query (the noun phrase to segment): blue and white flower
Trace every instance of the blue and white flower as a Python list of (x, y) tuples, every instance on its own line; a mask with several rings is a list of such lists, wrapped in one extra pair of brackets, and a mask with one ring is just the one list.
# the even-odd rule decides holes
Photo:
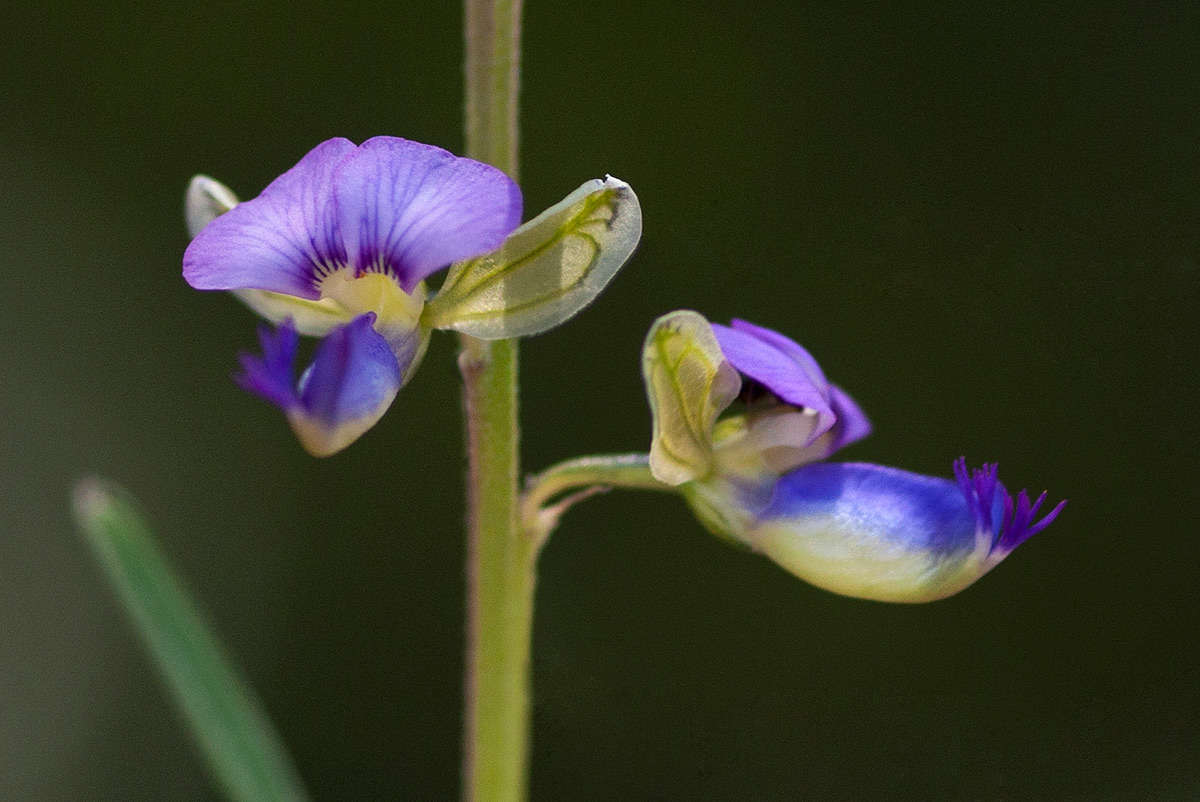
[(1057, 517), (1066, 502), (1061, 502), (1038, 520), (1046, 494), (1032, 501), (1024, 489), (1014, 497), (999, 481), (994, 463), (970, 472), (962, 457), (953, 463), (954, 479), (926, 476), (888, 467), (862, 463), (826, 463), (821, 460), (871, 432), (869, 421), (850, 396), (830, 382), (808, 351), (783, 335), (736, 319), (730, 327), (710, 324), (695, 312), (676, 312), (659, 319), (649, 333), (642, 363), (656, 426), (649, 464), (658, 480), (677, 487), (699, 518), (714, 533), (763, 554), (793, 574), (817, 586), (844, 595), (889, 602), (923, 602), (943, 598), (966, 588)]

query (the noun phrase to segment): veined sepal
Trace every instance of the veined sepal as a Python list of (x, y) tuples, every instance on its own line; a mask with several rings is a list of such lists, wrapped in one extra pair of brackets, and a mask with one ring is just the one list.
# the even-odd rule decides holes
[(236, 289), (229, 292), (259, 316), (276, 325), (289, 318), (299, 333), (305, 336), (321, 337), (333, 329), (354, 319), (341, 305), (331, 298), (311, 300), (270, 291), (251, 289)]
[(714, 469), (713, 430), (717, 417), (735, 398), (742, 384), (738, 374), (725, 358), (707, 320), (695, 311), (682, 310), (660, 317), (651, 327), (644, 344), (642, 369), (653, 420), (653, 436), (649, 459), (651, 471), (658, 480), (673, 486), (709, 476)]
[(589, 181), (532, 220), (517, 228), (497, 250), (453, 265), (439, 293), (425, 307), (422, 322), (430, 328), (449, 329), (487, 340), (535, 335), (563, 323), (591, 303), (632, 254), (641, 236), (642, 220), (638, 198), (628, 184), (610, 176)]
[(765, 506), (764, 490), (769, 497), (769, 484), (755, 484), (714, 475), (705, 480), (685, 482), (677, 487), (677, 491), (682, 497), (700, 524), (709, 532), (727, 543), (746, 550), (754, 550), (744, 536), (755, 520), (755, 512)]

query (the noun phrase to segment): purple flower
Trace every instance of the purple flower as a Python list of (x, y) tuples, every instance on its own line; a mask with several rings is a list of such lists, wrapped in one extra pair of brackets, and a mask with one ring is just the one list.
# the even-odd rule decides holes
[[(200, 178), (189, 191), (189, 221), (199, 230), (184, 254), (183, 275), (191, 286), (205, 290), (231, 290), (262, 315), (284, 327), (273, 337), (263, 337), (264, 357), (243, 359), (242, 386), (283, 408), (303, 442), (314, 454), (325, 455), (341, 449), (373, 424), (417, 366), (427, 344), (428, 328), (420, 324), (425, 298), (423, 279), (449, 264), (498, 248), (521, 220), (522, 202), (519, 187), (499, 170), (428, 145), (392, 137), (375, 137), (358, 146), (342, 138), (322, 142), (254, 199), (230, 207), (231, 194), (209, 179)], [(294, 357), (296, 333), (326, 337), (299, 388), (293, 387), (282, 366)]]
[(845, 595), (891, 602), (922, 602), (946, 597), (970, 585), (1058, 516), (1065, 501), (1038, 519), (1046, 494), (1033, 501), (1023, 489), (1014, 498), (998, 480), (995, 464), (970, 472), (963, 458), (954, 462), (954, 481), (865, 463), (826, 463), (819, 461), (871, 432), (867, 417), (845, 392), (829, 383), (817, 362), (805, 349), (781, 334), (736, 319), (729, 327), (709, 323), (695, 312), (676, 312), (657, 320), (648, 337), (643, 363), (656, 429), (649, 464), (658, 480), (677, 487), (698, 517), (713, 532), (762, 553), (809, 583)]
[(341, 137), (320, 143), (255, 198), (214, 219), (194, 239), (184, 255), (184, 277), (194, 288), (211, 290), (260, 289), (316, 301), (329, 296), (328, 281), (336, 274), (349, 281), (373, 272), (386, 276), (409, 295), (421, 280), (450, 263), (496, 248), (519, 223), (522, 207), (520, 188), (498, 169), (432, 146), (392, 137), (375, 137), (358, 146)]

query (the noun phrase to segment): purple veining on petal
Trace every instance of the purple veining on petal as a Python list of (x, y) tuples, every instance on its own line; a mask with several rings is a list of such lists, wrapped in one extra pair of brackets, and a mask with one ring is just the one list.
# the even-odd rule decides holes
[(260, 326), (258, 334), (262, 356), (246, 352), (239, 355), (242, 372), (234, 375), (235, 381), (245, 390), (261, 397), (286, 411), (299, 406), (300, 400), (295, 388), (294, 364), (298, 345), (298, 335), (291, 321), (286, 319), (275, 331), (266, 325)]
[(317, 285), (321, 277), (347, 261), (333, 205), (333, 176), (339, 164), (356, 149), (351, 141), (339, 137), (317, 145), (292, 168), (273, 181), (258, 197), (239, 204), (207, 225), (189, 244), (183, 259), (183, 276), (193, 288), (209, 290), (251, 289), (269, 290), (309, 299), (320, 298)]
[(969, 471), (962, 456), (954, 461), (954, 472), (957, 483), (979, 528), (993, 534), (992, 552), (1006, 554), (1051, 524), (1066, 505), (1066, 499), (1060, 502), (1039, 521), (1036, 516), (1046, 497), (1045, 491), (1031, 504), (1027, 491), (1022, 489), (1015, 499), (998, 479), (998, 464), (986, 463), (979, 469)]
[(520, 222), (523, 201), (518, 186), (499, 169), (470, 159), (457, 157), (440, 148), (393, 137), (375, 137), (365, 142), (339, 166), (334, 189), (337, 217), (350, 261), (358, 272), (387, 272), (409, 293), (422, 279), (450, 263), (496, 249)]
[(194, 288), (212, 290), (249, 289), (268, 290), (314, 300), (320, 297), (319, 283), (326, 274), (351, 264), (357, 272), (387, 272), (408, 293), (427, 276), (452, 262), (497, 248), (521, 221), (522, 203), (520, 188), (499, 169), (470, 159), (457, 157), (440, 148), (393, 137), (374, 137), (357, 147), (347, 139), (331, 139), (317, 146), (254, 199), (243, 202), (205, 226), (188, 247), (184, 257), (184, 277)]

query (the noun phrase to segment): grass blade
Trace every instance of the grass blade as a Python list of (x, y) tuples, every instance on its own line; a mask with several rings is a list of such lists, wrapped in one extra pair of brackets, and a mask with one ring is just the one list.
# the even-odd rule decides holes
[(186, 718), (199, 745), (230, 797), (236, 800), (303, 800), (307, 796), (278, 736), (240, 672), (235, 669), (198, 608), (168, 564), (130, 496), (103, 481), (88, 479), (76, 485), (73, 502), (76, 519)]

